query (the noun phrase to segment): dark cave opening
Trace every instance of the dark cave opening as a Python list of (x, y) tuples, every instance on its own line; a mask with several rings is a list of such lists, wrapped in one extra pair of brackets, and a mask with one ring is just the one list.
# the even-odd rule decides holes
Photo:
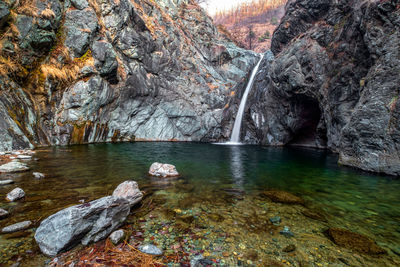
[(287, 145), (302, 146), (323, 148), (327, 146), (326, 145), (327, 141), (325, 124), (323, 119), (321, 119), (322, 115), (321, 110), (317, 101), (311, 98), (306, 97), (302, 97), (295, 100), (294, 108), (297, 119), (292, 127), (293, 131), (290, 140)]

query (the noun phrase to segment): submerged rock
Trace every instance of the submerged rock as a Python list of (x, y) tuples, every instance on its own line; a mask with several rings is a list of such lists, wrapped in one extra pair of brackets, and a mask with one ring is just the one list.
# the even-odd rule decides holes
[(114, 231), (109, 237), (112, 243), (115, 245), (119, 244), (123, 239), (125, 236), (125, 231), (121, 229), (120, 230)]
[(29, 169), (29, 167), (25, 164), (18, 161), (11, 161), (11, 162), (4, 164), (0, 166), (0, 172), (19, 172), (28, 171)]
[(4, 219), (4, 218), (8, 217), (9, 213), (9, 212), (1, 208), (0, 209), (0, 219)]
[(146, 244), (139, 246), (138, 250), (144, 253), (152, 255), (159, 256), (163, 254), (163, 251), (159, 248), (154, 245), (150, 244)]
[(272, 224), (276, 226), (280, 226), (279, 225), (281, 221), (281, 218), (278, 216), (274, 216), (276, 217), (273, 217), (269, 219)]
[(45, 177), (46, 176), (42, 173), (38, 172), (33, 172), (33, 176), (38, 179), (41, 179)]
[(165, 164), (156, 162), (151, 165), (149, 172), (150, 175), (160, 177), (174, 177), (179, 176), (179, 173), (177, 171), (175, 166), (170, 164)]
[(262, 195), (268, 197), (271, 201), (279, 203), (290, 204), (298, 204), (302, 205), (304, 204), (304, 200), (288, 192), (284, 191), (266, 191), (262, 193)]
[(14, 183), (14, 181), (10, 179), (6, 179), (8, 180), (0, 180), (0, 185), (6, 185)]
[(65, 251), (80, 243), (86, 245), (92, 242), (96, 242), (107, 237), (112, 232), (117, 228), (122, 225), (129, 213), (133, 202), (132, 199), (135, 199), (135, 203), (143, 198), (141, 192), (137, 191), (137, 196), (130, 194), (126, 194), (127, 199), (123, 195), (105, 197), (86, 203), (66, 208), (54, 214), (42, 221), (35, 234), (35, 239), (41, 250), (45, 255), (53, 256), (63, 251)]
[(386, 254), (387, 252), (376, 244), (375, 242), (368, 237), (361, 234), (356, 233), (349, 231), (345, 229), (335, 228), (329, 228), (327, 231), (327, 235), (331, 238), (333, 242), (340, 246), (359, 252), (372, 255)]
[(307, 209), (301, 212), (304, 216), (305, 216), (312, 219), (317, 220), (324, 222), (327, 222), (327, 220), (324, 215), (316, 211), (312, 211), (312, 210)]
[(292, 244), (291, 244), (287, 246), (281, 251), (285, 252), (289, 253), (287, 252), (292, 252), (296, 250), (296, 246)]
[(25, 192), (20, 188), (16, 188), (14, 189), (10, 192), (7, 194), (6, 199), (9, 201), (14, 201), (22, 198), (25, 197)]
[(11, 233), (16, 232), (22, 230), (28, 229), (32, 224), (32, 222), (30, 221), (25, 221), (21, 222), (5, 227), (2, 229), (2, 233)]
[(287, 237), (294, 237), (294, 236), (293, 232), (291, 232), (289, 227), (288, 226), (284, 226), (284, 227), (282, 231), (280, 231), (280, 235), (281, 234)]

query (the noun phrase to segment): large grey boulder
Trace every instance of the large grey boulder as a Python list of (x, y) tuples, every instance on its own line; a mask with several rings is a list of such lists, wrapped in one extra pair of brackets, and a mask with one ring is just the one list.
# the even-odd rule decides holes
[[(133, 194), (124, 194), (104, 197), (87, 203), (66, 208), (54, 214), (42, 221), (35, 234), (35, 239), (41, 250), (45, 255), (53, 256), (63, 251), (65, 251), (80, 243), (86, 245), (92, 242), (96, 242), (107, 237), (117, 228), (122, 225), (126, 218), (129, 214), (132, 200), (140, 201), (142, 197), (142, 193), (137, 191), (129, 191)], [(128, 190), (121, 190), (127, 192)]]

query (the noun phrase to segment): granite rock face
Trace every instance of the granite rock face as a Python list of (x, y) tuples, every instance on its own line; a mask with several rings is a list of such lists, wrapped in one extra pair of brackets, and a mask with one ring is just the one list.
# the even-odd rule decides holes
[(273, 36), (272, 49), (275, 58), (269, 62), (265, 59), (249, 98), (241, 138), (248, 142), (272, 145), (281, 145), (292, 144), (329, 149), (340, 154), (339, 163), (352, 166), (365, 170), (396, 175), (400, 175), (399, 143), (400, 139), (399, 107), (400, 59), (400, 12), (398, 1), (330, 1), (292, 0), (287, 3), (285, 15)]
[[(5, 39), (1, 55), (5, 58), (9, 57), (15, 61), (18, 70), (0, 78), (0, 151), (25, 148), (40, 145), (60, 145), (105, 142), (178, 140), (176, 141), (211, 141), (220, 139), (221, 133), (220, 127), (223, 111), (231, 96), (231, 89), (243, 79), (257, 61), (257, 54), (239, 48), (219, 34), (210, 17), (192, 0), (163, 1), (133, 0), (88, 1), (84, 0), (44, 0), (36, 2), (37, 14), (21, 13), (16, 8), (17, 16), (11, 23), (16, 25), (19, 31), (18, 35)], [(3, 31), (11, 29), (5, 22)], [(5, 6), (4, 15), (10, 7)]]

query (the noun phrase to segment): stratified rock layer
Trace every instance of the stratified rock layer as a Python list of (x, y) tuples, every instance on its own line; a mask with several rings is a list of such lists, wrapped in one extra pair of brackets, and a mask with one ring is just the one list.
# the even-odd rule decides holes
[(0, 25), (5, 31), (14, 29), (9, 25), (16, 25), (20, 34), (4, 38), (0, 56), (14, 61), (16, 71), (0, 76), (0, 151), (25, 148), (37, 145), (56, 145), (143, 140), (156, 141), (206, 141), (220, 139), (221, 133), (220, 125), (223, 110), (231, 97), (231, 89), (243, 79), (253, 66), (257, 58), (255, 53), (239, 48), (219, 34), (212, 21), (198, 5), (190, 0), (162, 1), (138, 0), (112, 0), (108, 1), (94, 0), (45, 0), (33, 2), (35, 12), (18, 13), (22, 8), (14, 8), (16, 19), (1, 25), (6, 18), (9, 7), (1, 5)]

